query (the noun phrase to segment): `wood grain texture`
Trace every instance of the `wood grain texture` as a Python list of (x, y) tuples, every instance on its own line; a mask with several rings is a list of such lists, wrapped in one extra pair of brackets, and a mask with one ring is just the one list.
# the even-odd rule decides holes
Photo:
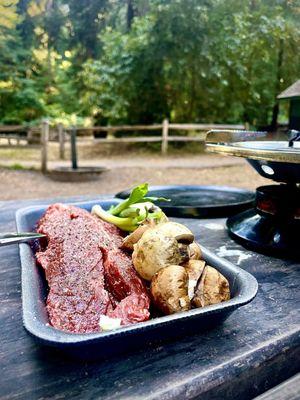
[[(223, 228), (224, 220), (196, 220), (183, 220), (195, 233), (198, 240), (211, 250), (217, 251), (222, 245), (229, 249), (241, 250), (250, 258), (244, 258), (240, 266), (256, 276), (259, 283), (259, 293), (252, 303), (236, 311), (220, 326), (207, 332), (105, 361), (89, 362), (68, 359), (65, 354), (56, 350), (41, 347), (23, 330), (20, 285), (20, 264), (17, 245), (0, 248), (0, 337), (1, 343), (0, 368), (0, 399), (7, 399), (161, 399), (251, 399), (276, 385), (298, 372), (300, 351), (299, 326), (299, 298), (300, 264), (292, 261), (273, 259), (244, 250), (230, 239)], [(0, 202), (0, 232), (15, 231), (14, 216), (16, 209), (28, 205), (53, 202), (49, 201)], [(232, 262), (237, 263), (239, 256), (227, 257)], [(94, 197), (76, 198), (76, 200), (94, 199)]]

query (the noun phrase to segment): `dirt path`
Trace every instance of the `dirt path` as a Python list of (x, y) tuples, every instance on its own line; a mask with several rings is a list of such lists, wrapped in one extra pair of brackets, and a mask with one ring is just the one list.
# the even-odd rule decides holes
[[(189, 154), (161, 156), (160, 154), (152, 154), (146, 153), (142, 154), (136, 153), (127, 152), (117, 155), (100, 155), (97, 157), (92, 153), (90, 159), (87, 154), (79, 159), (78, 166), (104, 166), (108, 168), (139, 168), (142, 166), (148, 168), (208, 168), (220, 166), (231, 166), (244, 164), (244, 160), (237, 157), (231, 157), (212, 154)], [(10, 167), (18, 165), (27, 168), (40, 170), (40, 159), (35, 153), (32, 159), (29, 152), (26, 159), (24, 152), (15, 154), (11, 154), (4, 157), (0, 150), (0, 167)], [(69, 160), (62, 161), (57, 159), (50, 158), (48, 162), (48, 167), (50, 170), (56, 167), (67, 166), (71, 164)]]
[(164, 167), (155, 165), (155, 160), (149, 165), (150, 160), (144, 160), (144, 163), (137, 167), (123, 165), (109, 170), (101, 175), (100, 179), (92, 182), (76, 183), (70, 183), (56, 182), (36, 171), (25, 171), (27, 170), (16, 171), (9, 169), (0, 168), (0, 201), (9, 200), (39, 198), (77, 196), (75, 195), (113, 194), (142, 182), (148, 182), (152, 185), (177, 184), (225, 185), (243, 188), (255, 189), (257, 186), (270, 183), (269, 181), (261, 177), (244, 161), (238, 163), (238, 165), (217, 165), (212, 163), (209, 167), (204, 163), (202, 167), (191, 168), (191, 165), (182, 165), (178, 162), (177, 168), (175, 163)]

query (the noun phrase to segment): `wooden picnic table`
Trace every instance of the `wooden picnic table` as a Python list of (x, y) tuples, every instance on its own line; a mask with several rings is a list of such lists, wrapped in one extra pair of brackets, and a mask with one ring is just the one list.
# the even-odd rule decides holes
[[(291, 377), (299, 371), (300, 347), (299, 304), (300, 262), (276, 259), (245, 250), (230, 239), (224, 228), (225, 219), (204, 220), (196, 219), (182, 219), (183, 223), (187, 224), (195, 233), (198, 241), (214, 252), (233, 250), (227, 257), (232, 263), (240, 263), (241, 267), (255, 275), (259, 283), (258, 295), (251, 303), (235, 311), (224, 323), (213, 329), (171, 342), (107, 360), (87, 362), (67, 358), (65, 354), (55, 349), (43, 348), (34, 341), (22, 327), (20, 263), (17, 245), (0, 248), (0, 339), (1, 343), (0, 372), (0, 399), (105, 399), (109, 400), (134, 399), (200, 399), (204, 400), (229, 399), (251, 399)], [(0, 232), (15, 231), (15, 212), (18, 208), (35, 204), (50, 204), (58, 199), (0, 202)], [(63, 201), (96, 199), (92, 196), (69, 199)]]

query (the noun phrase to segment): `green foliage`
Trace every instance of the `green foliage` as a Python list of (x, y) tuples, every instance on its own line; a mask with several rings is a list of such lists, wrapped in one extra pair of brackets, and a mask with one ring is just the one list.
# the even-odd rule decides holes
[(100, 60), (90, 60), (84, 65), (82, 73), (86, 84), (84, 101), (99, 119), (113, 123), (126, 121), (130, 123), (159, 121), (166, 116), (176, 121), (223, 122), (233, 123), (248, 122), (255, 125), (270, 123), (273, 109), (278, 93), (299, 77), (300, 71), (300, 54), (295, 49), (300, 43), (300, 28), (295, 24), (300, 10), (291, 2), (284, 2), (258, 1), (254, 2), (242, 1), (211, 1), (201, 2), (197, 0), (153, 1), (147, 13), (135, 19), (132, 29), (125, 34), (117, 27), (109, 27), (102, 36), (103, 54)]
[(17, 170), (15, 171), (24, 170), (24, 168), (21, 164), (17, 163), (14, 164), (9, 167), (11, 170)]
[(0, 0), (0, 37), (4, 36), (5, 34), (5, 30), (8, 29), (14, 29), (16, 25), (19, 21), (19, 17), (17, 12), (17, 8), (18, 0)]
[(250, 123), (256, 126), (268, 124), (277, 119), (276, 95), (300, 77), (300, 8), (297, 0), (132, 0), (125, 2), (121, 0), (39, 0), (0, 0), (0, 9), (5, 11), (0, 18), (0, 123), (19, 123), (37, 120), (46, 116), (55, 121), (74, 123), (92, 118), (96, 124), (137, 123), (148, 123), (159, 122), (165, 117), (180, 122)]

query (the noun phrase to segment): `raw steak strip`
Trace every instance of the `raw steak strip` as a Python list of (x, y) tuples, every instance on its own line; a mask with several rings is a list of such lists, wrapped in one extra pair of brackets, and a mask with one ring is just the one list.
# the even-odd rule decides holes
[[(62, 330), (77, 333), (94, 332), (99, 330), (99, 320), (101, 314), (121, 318), (121, 323), (126, 324), (143, 321), (149, 318), (149, 298), (145, 287), (133, 268), (130, 258), (119, 248), (123, 240), (120, 232), (116, 227), (101, 220), (82, 209), (61, 204), (54, 204), (48, 208), (38, 225), (38, 232), (46, 234), (48, 239), (48, 244), (45, 251), (41, 251), (36, 254), (37, 259), (44, 269), (49, 286), (49, 293), (47, 299), (47, 309), (51, 325)], [(103, 264), (103, 253), (105, 257), (105, 268)], [(114, 272), (110, 271), (110, 266)]]
[(115, 299), (120, 302), (113, 311), (108, 311), (107, 315), (111, 317), (120, 318), (123, 325), (130, 323), (142, 321), (149, 319), (149, 311), (150, 302), (144, 285), (134, 269), (132, 265), (131, 257), (118, 248), (111, 250), (107, 250), (103, 248), (105, 278), (108, 289)]

